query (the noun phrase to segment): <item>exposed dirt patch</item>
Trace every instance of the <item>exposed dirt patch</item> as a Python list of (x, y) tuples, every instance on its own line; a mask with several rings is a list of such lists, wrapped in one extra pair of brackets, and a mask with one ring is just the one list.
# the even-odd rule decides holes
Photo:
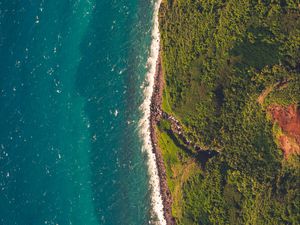
[(284, 135), (281, 135), (279, 139), (281, 148), (284, 150), (285, 156), (286, 157), (291, 154), (300, 154), (300, 147), (299, 142), (297, 143), (294, 138), (289, 137)]
[(263, 104), (266, 97), (275, 89), (281, 89), (287, 87), (289, 80), (287, 79), (288, 80), (284, 80), (276, 83), (266, 88), (259, 96), (257, 100), (260, 105), (262, 105)]
[(291, 154), (300, 154), (300, 108), (295, 105), (291, 105), (287, 107), (285, 107), (277, 105), (273, 105), (269, 106), (268, 110), (271, 115), (274, 122), (277, 122), (280, 127), (283, 133), (278, 136), (280, 146), (284, 153), (286, 157)]
[(257, 100), (260, 105), (262, 105), (264, 101), (264, 99), (268, 96), (270, 92), (272, 92), (274, 88), (276, 85), (276, 84), (269, 87), (266, 88), (259, 96)]

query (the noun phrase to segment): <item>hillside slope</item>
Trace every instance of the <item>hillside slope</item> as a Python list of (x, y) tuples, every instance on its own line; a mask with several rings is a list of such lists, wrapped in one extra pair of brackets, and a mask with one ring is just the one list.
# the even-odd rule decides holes
[[(158, 138), (165, 163), (169, 186), (173, 199), (172, 212), (178, 224), (300, 224), (300, 178), (299, 139), (285, 127), (292, 127), (280, 121), (293, 121), (296, 127), (299, 120), (284, 119), (289, 113), (281, 113), (279, 121), (271, 108), (293, 109), (297, 115), (300, 105), (300, 4), (295, 0), (180, 0), (164, 0), (160, 10), (160, 20), (162, 65), (165, 82), (162, 107), (165, 112), (177, 119), (182, 129), (179, 133), (167, 119), (162, 119), (158, 125)], [(285, 141), (294, 150), (286, 151), (284, 145)]]

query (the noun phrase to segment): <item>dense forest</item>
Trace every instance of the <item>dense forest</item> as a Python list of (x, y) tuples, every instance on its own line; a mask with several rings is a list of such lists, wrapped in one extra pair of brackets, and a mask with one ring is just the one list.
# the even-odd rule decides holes
[[(162, 65), (165, 83), (162, 109), (181, 123), (185, 137), (194, 145), (188, 145), (182, 141), (177, 133), (172, 131), (172, 124), (167, 120), (162, 119), (157, 126), (159, 144), (165, 161), (168, 183), (173, 199), (172, 212), (177, 224), (264, 224), (300, 224), (300, 177), (299, 132), (300, 104), (300, 2), (296, 0), (163, 0), (160, 10), (160, 21)], [(287, 128), (287, 116), (294, 112), (296, 120), (293, 132)], [(200, 151), (212, 151), (216, 153), (206, 161)], [(290, 144), (285, 146), (283, 140)], [(196, 149), (191, 146), (201, 146)]]

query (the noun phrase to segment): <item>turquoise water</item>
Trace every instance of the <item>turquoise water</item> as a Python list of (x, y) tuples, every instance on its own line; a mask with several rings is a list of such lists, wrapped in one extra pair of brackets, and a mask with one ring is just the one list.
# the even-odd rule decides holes
[(138, 122), (141, 114), (138, 108), (143, 99), (141, 86), (145, 78), (147, 57), (149, 53), (153, 2), (149, 0), (0, 0), (0, 167), (0, 224), (7, 225), (71, 224), (75, 225), (120, 224), (148, 224), (150, 219), (150, 195), (145, 154), (141, 150), (142, 143), (139, 137)]

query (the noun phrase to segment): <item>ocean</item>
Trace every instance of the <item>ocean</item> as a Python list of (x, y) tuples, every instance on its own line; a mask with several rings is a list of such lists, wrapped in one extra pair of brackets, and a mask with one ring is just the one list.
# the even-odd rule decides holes
[(150, 99), (153, 85), (153, 75), (159, 47), (157, 13), (159, 2), (148, 0), (1, 0), (0, 5), (0, 224), (7, 225), (105, 225), (123, 225), (164, 224), (155, 157), (151, 151), (149, 128)]

